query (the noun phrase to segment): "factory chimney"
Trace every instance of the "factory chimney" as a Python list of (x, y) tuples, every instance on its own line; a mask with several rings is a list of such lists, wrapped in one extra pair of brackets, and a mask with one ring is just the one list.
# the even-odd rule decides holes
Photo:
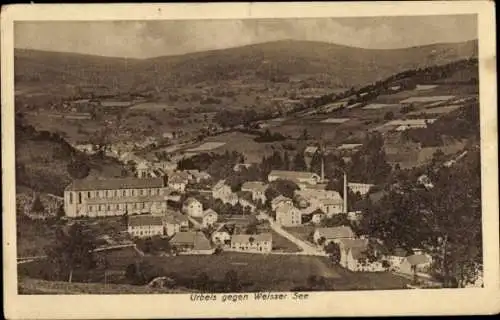
[(343, 189), (344, 207), (343, 209), (345, 213), (348, 213), (348, 205), (347, 201), (348, 193), (347, 179), (347, 175), (345, 171), (344, 172), (343, 178), (344, 182)]

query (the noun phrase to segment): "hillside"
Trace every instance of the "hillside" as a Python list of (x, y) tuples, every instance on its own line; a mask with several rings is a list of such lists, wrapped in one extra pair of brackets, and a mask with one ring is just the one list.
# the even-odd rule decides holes
[(75, 149), (56, 133), (51, 133), (47, 131), (37, 131), (31, 126), (23, 124), (23, 118), (16, 117), (16, 142), (15, 146), (16, 158), (16, 187), (26, 187), (35, 191), (45, 193), (50, 193), (61, 196), (65, 187), (71, 182), (71, 178), (66, 168), (73, 160), (78, 159), (85, 162), (90, 167), (90, 175), (95, 176), (118, 176), (122, 174), (123, 166), (115, 160), (105, 157), (101, 159), (91, 158), (81, 153)]
[(285, 40), (241, 47), (173, 56), (167, 56), (141, 60), (101, 57), (86, 55), (15, 49), (15, 66), (16, 84), (20, 87), (27, 85), (72, 85), (96, 87), (102, 86), (123, 90), (134, 88), (136, 90), (150, 90), (160, 87), (175, 85), (191, 85), (199, 83), (213, 83), (226, 80), (244, 80), (248, 81), (289, 79), (287, 77), (300, 78), (316, 77), (326, 78), (331, 85), (337, 87), (349, 87), (364, 84), (378, 80), (403, 70), (444, 63), (477, 55), (477, 40), (460, 43), (438, 44), (403, 49), (387, 50), (364, 49), (319, 42)]

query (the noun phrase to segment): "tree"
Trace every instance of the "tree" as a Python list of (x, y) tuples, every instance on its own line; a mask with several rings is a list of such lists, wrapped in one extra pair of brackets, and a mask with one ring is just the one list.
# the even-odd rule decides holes
[(56, 215), (56, 217), (60, 219), (61, 217), (62, 219), (65, 215), (64, 205), (62, 203), (58, 208)]
[(320, 237), (317, 241), (318, 245), (323, 246), (325, 243), (326, 239), (324, 237)]
[(89, 175), (90, 171), (90, 169), (88, 165), (84, 162), (80, 160), (76, 160), (71, 162), (67, 165), (67, 170), (72, 179), (81, 179), (85, 178)]
[(210, 281), (210, 279), (206, 272), (202, 272), (196, 277), (195, 282), (195, 287), (203, 292), (205, 292), (208, 290), (208, 286)]
[(289, 180), (279, 179), (278, 180), (272, 181), (269, 185), (268, 189), (266, 191), (270, 189), (274, 189), (277, 193), (278, 195), (282, 195), (289, 198), (293, 198), (294, 196), (295, 191), (299, 189), (298, 185), (294, 182)]
[(57, 229), (56, 234), (56, 240), (54, 244), (48, 248), (48, 255), (50, 260), (54, 262), (59, 272), (63, 273), (68, 272), (68, 282), (72, 282), (73, 272), (77, 269), (87, 271), (95, 267), (95, 262), (93, 254), (93, 251), (96, 247), (96, 240), (93, 233), (84, 229), (82, 225), (78, 223), (73, 223), (67, 232), (61, 228)]
[(386, 112), (384, 116), (384, 120), (393, 120), (394, 118), (394, 113), (391, 111), (387, 111), (389, 112)]
[(32, 204), (31, 209), (32, 212), (35, 213), (41, 214), (42, 213), (45, 211), (45, 208), (39, 196), (40, 195), (36, 195)]
[(325, 248), (325, 252), (328, 253), (333, 263), (336, 264), (340, 263), (341, 255), (341, 253), (339, 245), (334, 242), (330, 242)]
[(307, 129), (304, 129), (302, 134), (301, 137), (302, 140), (308, 140), (310, 138)]

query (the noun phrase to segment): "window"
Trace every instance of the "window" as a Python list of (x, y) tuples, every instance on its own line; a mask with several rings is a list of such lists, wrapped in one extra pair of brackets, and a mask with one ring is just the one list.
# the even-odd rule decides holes
[(107, 210), (110, 211), (111, 209), (111, 205), (107, 205)]
[(73, 194), (71, 191), (69, 194), (69, 203), (72, 204), (73, 200)]
[(87, 195), (87, 198), (91, 198), (91, 192), (89, 191)]
[(118, 196), (118, 192), (116, 189), (114, 192), (114, 196), (117, 197)]
[(126, 194), (126, 190), (123, 190), (122, 192), (122, 196), (124, 196), (125, 198)]
[(78, 193), (79, 198), (78, 199), (78, 203), (81, 204), (82, 202), (83, 192), (79, 192), (81, 193)]

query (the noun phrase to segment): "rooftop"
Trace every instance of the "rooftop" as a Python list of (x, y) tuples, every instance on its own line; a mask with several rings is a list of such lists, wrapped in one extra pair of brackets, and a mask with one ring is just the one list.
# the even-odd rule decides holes
[(130, 189), (160, 188), (165, 187), (163, 178), (113, 178), (111, 179), (88, 179), (76, 180), (66, 187), (66, 190), (71, 191), (103, 190)]
[(186, 232), (177, 232), (169, 242), (175, 245), (193, 245), (193, 250), (208, 250), (212, 249), (209, 241), (202, 232), (196, 232), (188, 231)]
[(147, 214), (149, 215), (132, 215), (128, 217), (128, 226), (134, 227), (139, 226), (151, 226), (149, 225), (157, 226), (161, 226), (163, 225), (163, 221), (161, 216), (157, 216), (151, 215)]
[(414, 266), (422, 264), (425, 264), (430, 262), (430, 260), (426, 255), (420, 254), (416, 254), (406, 257), (407, 261), (411, 264), (410, 265)]
[(232, 244), (233, 243), (250, 243), (250, 238), (254, 238), (254, 242), (271, 241), (272, 241), (272, 235), (269, 233), (261, 233), (263, 234), (249, 235), (245, 234), (241, 234), (233, 235), (231, 239)]
[(258, 181), (249, 181), (242, 184), (241, 188), (243, 191), (248, 190), (262, 191), (263, 192), (267, 189), (267, 185), (265, 183)]
[(317, 174), (310, 172), (292, 171), (274, 170), (270, 172), (269, 177), (274, 176), (276, 176), (283, 179), (303, 179), (320, 178)]

